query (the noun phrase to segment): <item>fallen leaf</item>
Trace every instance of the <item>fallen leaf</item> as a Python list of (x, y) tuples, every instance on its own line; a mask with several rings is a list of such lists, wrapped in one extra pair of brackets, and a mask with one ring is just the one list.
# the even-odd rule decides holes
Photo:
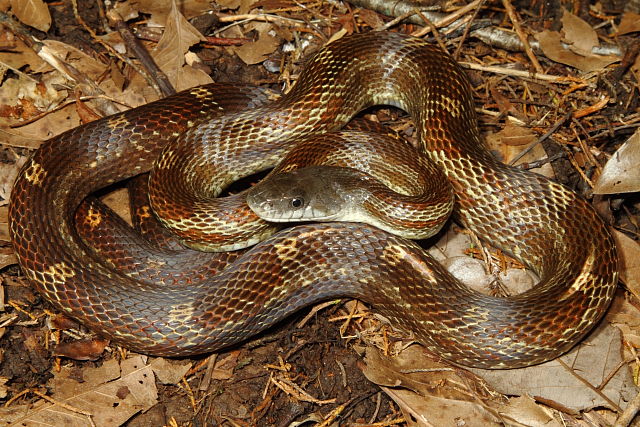
[(562, 30), (564, 34), (564, 40), (578, 53), (584, 55), (589, 55), (594, 47), (598, 45), (598, 36), (596, 32), (588, 23), (565, 9), (563, 9), (563, 15), (561, 19), (563, 26)]
[(44, 116), (40, 119), (26, 125), (9, 129), (0, 129), (0, 133), (5, 139), (3, 140), (7, 145), (15, 147), (37, 148), (43, 141), (79, 125), (80, 121), (74, 105), (67, 105), (67, 106)]
[(525, 426), (554, 427), (563, 427), (567, 425), (554, 419), (552, 411), (548, 408), (542, 405), (537, 404), (530, 396), (520, 396), (515, 398), (510, 399), (508, 404), (500, 408), (500, 414), (506, 418), (515, 421), (521, 425)]
[(98, 81), (103, 74), (107, 70), (109, 66), (97, 60), (78, 49), (68, 44), (55, 40), (48, 39), (43, 41), (42, 43), (47, 46), (49, 50), (59, 58), (88, 76), (92, 80)]
[(640, 32), (640, 14), (631, 12), (627, 12), (623, 14), (621, 22), (618, 26), (618, 30), (617, 34), (622, 35), (634, 32)]
[(162, 384), (169, 385), (175, 385), (179, 383), (192, 366), (192, 363), (187, 361), (174, 360), (170, 360), (163, 358), (155, 358), (149, 365), (153, 370), (157, 378)]
[(51, 25), (51, 16), (47, 6), (43, 0), (11, 0), (11, 6), (13, 14), (23, 23), (44, 32), (48, 31)]
[[(620, 331), (604, 321), (588, 338), (567, 354), (560, 358), (568, 368), (562, 365), (557, 359), (538, 365), (524, 368), (505, 370), (497, 370), (469, 369), (482, 378), (499, 392), (508, 395), (529, 395), (539, 397), (549, 401), (554, 401), (564, 407), (579, 411), (600, 407), (614, 408), (611, 402), (624, 409), (628, 403), (638, 392), (629, 370), (625, 367), (619, 369), (622, 359), (622, 347)], [(611, 374), (613, 375), (600, 390), (599, 388)]]
[(97, 338), (93, 338), (91, 339), (86, 339), (65, 343), (58, 344), (53, 351), (53, 355), (68, 358), (75, 360), (89, 360), (94, 361), (101, 357), (106, 347), (109, 343), (109, 340)]
[(239, 56), (242, 61), (249, 65), (257, 64), (262, 62), (279, 47), (279, 39), (270, 35), (266, 32), (262, 32), (259, 36), (258, 40), (244, 44), (233, 48), (234, 52)]
[(28, 67), (25, 71), (29, 70), (33, 71), (38, 70), (39, 72), (48, 71), (52, 69), (45, 61), (41, 59), (33, 49), (28, 47), (21, 39), (17, 38), (9, 31), (0, 32), (0, 44), (11, 46), (11, 49), (7, 51), (0, 51), (0, 63), (5, 64), (17, 69), (24, 69), (23, 67), (27, 66)]
[(546, 30), (535, 34), (535, 38), (538, 40), (541, 49), (545, 55), (550, 59), (557, 62), (574, 67), (584, 72), (600, 71), (610, 64), (620, 60), (615, 56), (608, 56), (591, 54), (583, 55), (578, 54), (564, 47), (561, 41), (561, 36), (559, 32)]
[(0, 270), (10, 265), (17, 264), (17, 258), (11, 246), (5, 247), (0, 248)]
[(0, 377), (0, 398), (2, 399), (6, 398), (8, 390), (6, 384), (9, 380), (9, 378), (5, 377)]
[(179, 11), (174, 1), (171, 1), (172, 7), (166, 20), (165, 29), (163, 35), (152, 54), (156, 62), (161, 69), (167, 76), (175, 88), (179, 91), (198, 85), (212, 82), (211, 78), (205, 73), (190, 66), (186, 65), (185, 55), (191, 46), (206, 39), (185, 18)]
[(17, 163), (10, 164), (0, 163), (0, 206), (8, 205), (9, 198), (13, 187), (13, 184), (20, 170), (26, 159), (26, 157), (18, 159)]
[(618, 250), (619, 262), (620, 278), (627, 289), (640, 299), (640, 244), (623, 233), (614, 230), (613, 234), (616, 241), (616, 245)]
[(536, 134), (528, 128), (516, 125), (510, 122), (507, 122), (504, 128), (498, 132), (491, 135), (491, 138), (495, 138), (499, 139), (499, 144), (510, 146), (523, 146), (535, 142), (537, 138)]
[(393, 357), (385, 356), (373, 348), (367, 348), (363, 369), (364, 375), (371, 381), (377, 384), (398, 404), (405, 415), (405, 419), (414, 421), (409, 425), (424, 426), (441, 426), (452, 425), (453, 418), (458, 425), (471, 426), (482, 426), (501, 425), (499, 420), (478, 401), (483, 400), (491, 400), (491, 395), (485, 393), (481, 396), (475, 396), (475, 393), (484, 393), (485, 389), (481, 386), (470, 389), (470, 385), (477, 384), (470, 374), (426, 358), (424, 350), (418, 346), (412, 346)]
[(60, 372), (54, 372), (54, 377), (50, 382), (51, 397), (56, 403), (41, 401), (34, 404), (7, 408), (0, 412), (0, 418), (25, 426), (47, 425), (58, 426), (88, 426), (115, 427), (123, 424), (138, 412), (147, 410), (157, 403), (157, 392), (153, 372), (149, 366), (145, 364), (142, 355), (122, 361), (120, 366), (116, 360), (107, 361), (101, 367), (83, 369), (82, 383), (74, 379), (73, 368), (62, 367)]
[(606, 320), (616, 327), (621, 331), (626, 344), (625, 349), (625, 356), (631, 358), (635, 359), (637, 353), (635, 351), (631, 352), (629, 348), (636, 349), (640, 348), (640, 311), (635, 305), (636, 298), (615, 298), (606, 316)]
[[(147, 24), (152, 27), (159, 27), (164, 26), (172, 10), (173, 5), (171, 1), (145, 0), (134, 0), (131, 7), (141, 12), (152, 15)], [(202, 14), (211, 10), (211, 4), (210, 0), (180, 0), (176, 5), (179, 13), (188, 19)]]
[[(497, 153), (500, 159), (505, 163), (510, 163), (525, 150), (528, 152), (517, 160), (514, 165), (535, 162), (548, 156), (541, 144), (537, 144), (530, 148), (528, 146), (535, 144), (538, 138), (536, 134), (529, 128), (507, 121), (505, 127), (499, 131), (488, 135), (486, 139), (488, 147), (493, 151)], [(535, 172), (551, 178), (555, 176), (552, 168), (550, 164), (545, 164), (540, 167), (531, 170)]]
[(373, 11), (368, 9), (363, 8), (356, 11), (358, 15), (362, 21), (371, 27), (376, 28), (380, 27), (384, 24), (384, 20), (381, 15)]
[(125, 220), (129, 225), (132, 225), (132, 221), (130, 208), (129, 191), (125, 188), (120, 188), (113, 191), (102, 197), (101, 196), (101, 201), (106, 205), (119, 216)]
[(640, 129), (636, 131), (611, 157), (605, 165), (602, 172), (594, 186), (593, 194), (610, 194), (634, 192), (640, 191), (640, 168), (637, 167), (640, 163)]
[(479, 405), (473, 402), (459, 401), (452, 401), (444, 398), (432, 397), (426, 398), (409, 390), (381, 386), (382, 390), (400, 407), (408, 426), (425, 427), (441, 426), (445, 427), (450, 426), (480, 427), (501, 426), (505, 425), (499, 419), (493, 416), (487, 411), (483, 411)]

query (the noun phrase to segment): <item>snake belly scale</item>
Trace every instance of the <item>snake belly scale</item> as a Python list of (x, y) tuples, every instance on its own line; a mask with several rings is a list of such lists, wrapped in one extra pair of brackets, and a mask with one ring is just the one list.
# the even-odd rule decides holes
[[(538, 175), (505, 166), (493, 158), (480, 142), (471, 90), (463, 70), (445, 53), (425, 41), (396, 33), (380, 32), (349, 36), (329, 44), (309, 61), (293, 89), (274, 104), (220, 116), (219, 111), (243, 97), (237, 89), (212, 86), (196, 89), (76, 128), (44, 143), (23, 168), (15, 184), (9, 205), (10, 233), (22, 269), (39, 292), (50, 302), (94, 331), (138, 352), (168, 356), (182, 356), (213, 351), (242, 341), (302, 307), (324, 299), (347, 296), (364, 300), (394, 323), (414, 332), (417, 339), (430, 350), (457, 364), (491, 368), (526, 366), (556, 357), (575, 345), (605, 313), (614, 293), (618, 277), (616, 248), (610, 233), (589, 204), (569, 190)], [(232, 166), (250, 161), (254, 170), (272, 166), (282, 157), (298, 135), (336, 129), (363, 108), (381, 102), (405, 109), (415, 121), (420, 148), (443, 169), (456, 194), (455, 218), (484, 239), (514, 255), (537, 272), (541, 282), (531, 290), (507, 299), (482, 295), (461, 284), (414, 243), (366, 225), (347, 223), (308, 224), (286, 229), (250, 249), (222, 271), (202, 283), (170, 287), (135, 280), (99, 258), (84, 246), (73, 225), (74, 210), (90, 192), (149, 170), (162, 150), (165, 157), (158, 160), (153, 174), (159, 187), (171, 180), (192, 186), (198, 198), (216, 191), (211, 166), (219, 155)], [(178, 193), (176, 210), (159, 202), (160, 216), (167, 210), (166, 222), (175, 223), (174, 213), (194, 214), (192, 208), (180, 206), (182, 195)], [(197, 244), (202, 234), (197, 231), (182, 237)], [(184, 152), (193, 149), (196, 157)]]

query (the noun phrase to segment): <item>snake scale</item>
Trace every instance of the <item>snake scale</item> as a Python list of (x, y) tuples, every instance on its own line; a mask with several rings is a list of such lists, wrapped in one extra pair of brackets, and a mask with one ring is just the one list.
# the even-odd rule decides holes
[[(554, 358), (575, 345), (605, 313), (614, 293), (618, 277), (616, 249), (611, 234), (589, 204), (569, 190), (538, 175), (507, 166), (493, 158), (480, 141), (471, 88), (463, 71), (447, 53), (419, 39), (387, 31), (348, 36), (324, 46), (306, 65), (293, 89), (277, 101), (265, 104), (263, 91), (217, 85), (198, 88), (72, 129), (44, 143), (22, 169), (15, 184), (9, 205), (10, 233), (22, 269), (39, 292), (56, 307), (81, 321), (90, 329), (138, 352), (168, 356), (182, 356), (214, 351), (246, 339), (304, 306), (329, 298), (354, 297), (369, 303), (391, 322), (413, 332), (422, 345), (456, 364), (492, 368), (525, 366)], [(181, 182), (194, 191), (196, 199), (205, 199), (218, 188), (207, 180), (220, 173), (215, 165), (221, 162), (233, 169), (251, 160), (254, 170), (272, 167), (299, 135), (336, 130), (365, 107), (384, 103), (405, 109), (414, 120), (420, 147), (446, 174), (455, 192), (455, 218), (488, 242), (513, 254), (539, 274), (540, 282), (530, 291), (508, 298), (485, 296), (459, 283), (415, 243), (363, 224), (347, 223), (306, 224), (286, 229), (249, 249), (220, 272), (202, 281), (165, 287), (163, 281), (139, 281), (117, 268), (120, 259), (105, 261), (83, 243), (74, 226), (74, 212), (85, 197), (96, 190), (152, 169), (151, 190)], [(198, 209), (182, 205), (183, 193), (170, 187), (167, 204), (155, 197), (165, 221), (178, 228), (187, 223), (199, 229), (181, 236), (196, 247), (209, 231), (201, 224)], [(191, 219), (180, 222), (174, 214), (185, 214)], [(238, 102), (248, 107), (238, 112)]]

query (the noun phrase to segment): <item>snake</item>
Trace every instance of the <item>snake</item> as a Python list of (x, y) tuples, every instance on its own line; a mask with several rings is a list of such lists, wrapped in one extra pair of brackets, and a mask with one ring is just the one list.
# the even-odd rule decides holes
[[(216, 351), (238, 344), (300, 309), (323, 300), (350, 297), (364, 301), (394, 325), (411, 332), (425, 348), (453, 364), (486, 368), (513, 368), (544, 362), (565, 353), (583, 338), (603, 316), (614, 295), (618, 278), (617, 251), (611, 232), (588, 202), (567, 188), (537, 174), (503, 164), (490, 153), (480, 137), (471, 86), (464, 71), (448, 53), (420, 38), (387, 31), (353, 34), (328, 43), (308, 60), (291, 90), (276, 101), (252, 88), (215, 84), (197, 88), (74, 128), (45, 142), (23, 166), (14, 185), (9, 204), (10, 234), (20, 267), (38, 292), (58, 309), (83, 323), (88, 329), (134, 351), (158, 356), (179, 357)], [(114, 256), (107, 260), (88, 246), (76, 229), (74, 214), (85, 198), (97, 190), (149, 171), (149, 197), (159, 219), (174, 229), (187, 246), (208, 248), (211, 231), (200, 212), (222, 184), (208, 180), (228, 177), (237, 168), (249, 174), (274, 166), (291, 148), (297, 138), (336, 131), (361, 110), (380, 103), (404, 109), (413, 119), (418, 148), (444, 172), (455, 196), (453, 218), (488, 243), (507, 252), (537, 273), (540, 279), (532, 289), (506, 298), (486, 295), (465, 286), (425, 252), (418, 242), (395, 236), (371, 225), (348, 222), (303, 224), (275, 231), (208, 278), (167, 286), (164, 280), (142, 280), (118, 268), (125, 261)], [(135, 244), (137, 257), (146, 260), (145, 245)], [(231, 229), (248, 218), (230, 217)], [(94, 213), (90, 224), (100, 225), (102, 216)], [(182, 204), (188, 198), (198, 201), (195, 207)], [(160, 272), (171, 260), (158, 261)], [(210, 219), (217, 226), (221, 217)]]

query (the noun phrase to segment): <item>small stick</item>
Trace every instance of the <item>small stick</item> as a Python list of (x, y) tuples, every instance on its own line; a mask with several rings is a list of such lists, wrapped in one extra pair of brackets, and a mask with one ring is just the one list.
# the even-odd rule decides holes
[(503, 5), (511, 21), (518, 36), (523, 44), (526, 53), (534, 67), (537, 73), (543, 73), (544, 71), (537, 58), (533, 52), (529, 43), (528, 38), (522, 29), (519, 20), (510, 0), (502, 0)]

